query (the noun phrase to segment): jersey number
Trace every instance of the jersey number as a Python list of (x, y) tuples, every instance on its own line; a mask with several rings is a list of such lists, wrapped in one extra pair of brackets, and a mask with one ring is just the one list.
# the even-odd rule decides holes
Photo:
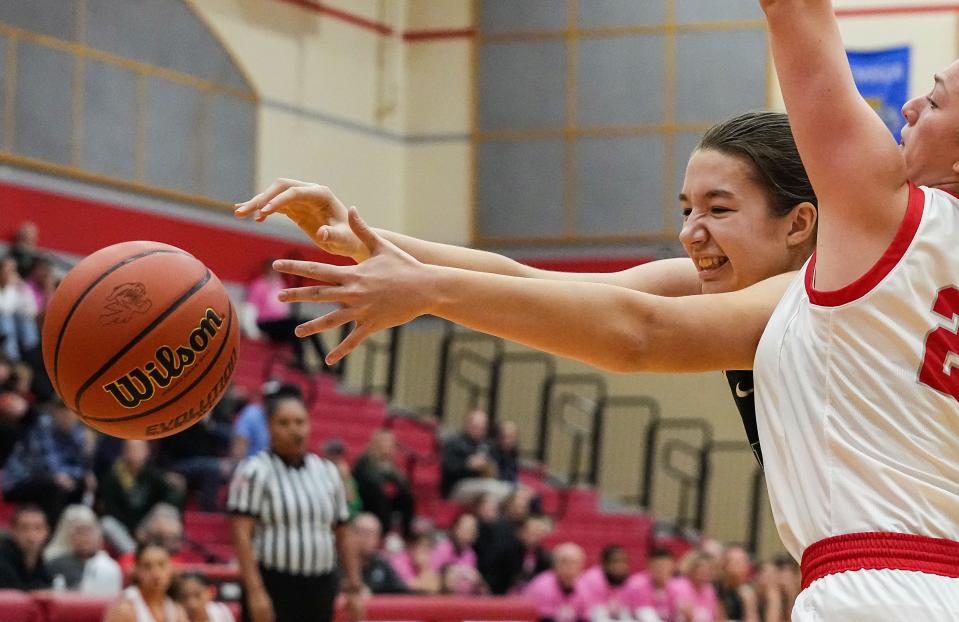
[(959, 288), (952, 286), (939, 290), (937, 299), (932, 308), (933, 312), (945, 319), (951, 325), (941, 325), (927, 335), (922, 366), (919, 373), (920, 382), (938, 391), (952, 396), (959, 402), (959, 335), (956, 330), (959, 325), (956, 320), (959, 315)]

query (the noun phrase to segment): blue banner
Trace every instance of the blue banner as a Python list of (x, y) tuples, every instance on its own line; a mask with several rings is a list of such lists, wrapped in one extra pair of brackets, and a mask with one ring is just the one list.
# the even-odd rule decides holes
[(859, 92), (879, 115), (895, 137), (897, 142), (901, 140), (900, 131), (905, 122), (900, 110), (908, 98), (908, 92), (910, 61), (910, 48), (906, 46), (882, 50), (866, 51), (847, 51), (850, 66)]

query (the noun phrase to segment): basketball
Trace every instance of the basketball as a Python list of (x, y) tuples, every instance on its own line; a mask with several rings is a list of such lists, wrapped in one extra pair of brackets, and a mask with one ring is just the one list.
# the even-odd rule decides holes
[(150, 241), (130, 241), (109, 246), (86, 257), (68, 273), (50, 301), (42, 329), (43, 360), (54, 387), (68, 408), (78, 413), (86, 424), (102, 433), (129, 439), (154, 439), (177, 433), (200, 421), (219, 400), (227, 388), (238, 359), (239, 328), (235, 310), (222, 283), (202, 262), (177, 247)]

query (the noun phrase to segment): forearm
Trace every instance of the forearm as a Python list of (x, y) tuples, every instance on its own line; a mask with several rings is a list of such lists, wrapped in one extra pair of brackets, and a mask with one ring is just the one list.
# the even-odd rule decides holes
[(490, 252), (452, 245), (422, 240), (409, 236), (382, 229), (374, 229), (377, 233), (420, 261), (427, 264), (450, 267), (502, 275), (525, 277), (535, 276), (536, 270), (507, 257)]
[(259, 569), (255, 559), (252, 547), (252, 534), (245, 531), (239, 531), (234, 527), (233, 536), (234, 549), (240, 569), (240, 575), (243, 587), (248, 594), (265, 589)]
[[(608, 285), (584, 283), (575, 286), (551, 281), (519, 279), (432, 266), (429, 285), (435, 295), (430, 313), (474, 329), (554, 354), (571, 358), (610, 371), (701, 371), (721, 368), (730, 360), (738, 360), (733, 352), (728, 352), (733, 359), (725, 358), (720, 348), (711, 349), (708, 356), (693, 356), (690, 348), (698, 348), (704, 326), (698, 319), (711, 314), (702, 310), (714, 305), (690, 303), (692, 299), (705, 297), (663, 298)], [(709, 338), (721, 347), (725, 336), (708, 334)], [(733, 307), (715, 312), (736, 312)]]
[(343, 524), (335, 529), (335, 538), (337, 555), (344, 579), (344, 583), (341, 587), (346, 592), (361, 590), (363, 585), (358, 551), (353, 543), (352, 536), (347, 525)]

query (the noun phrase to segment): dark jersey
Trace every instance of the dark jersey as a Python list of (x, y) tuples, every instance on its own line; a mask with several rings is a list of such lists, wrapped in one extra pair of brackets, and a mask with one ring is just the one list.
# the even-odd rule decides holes
[(728, 370), (724, 373), (734, 398), (735, 403), (740, 414), (748, 441), (759, 464), (763, 466), (762, 454), (757, 429), (753, 377), (753, 372), (749, 370)]

